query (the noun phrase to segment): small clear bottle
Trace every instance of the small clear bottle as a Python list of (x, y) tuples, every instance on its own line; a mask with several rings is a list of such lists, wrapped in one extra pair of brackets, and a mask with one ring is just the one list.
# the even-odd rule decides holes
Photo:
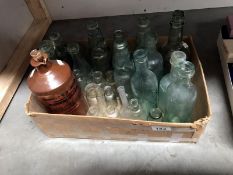
[(180, 51), (174, 51), (171, 56), (170, 62), (171, 66), (171, 70), (170, 73), (166, 74), (161, 80), (159, 86), (159, 95), (158, 106), (163, 113), (165, 112), (166, 103), (167, 91), (168, 86), (172, 83), (175, 82), (178, 78), (179, 64), (180, 62), (184, 62), (186, 59), (186, 54), (184, 52)]
[(86, 85), (85, 89), (85, 93), (86, 99), (88, 103), (89, 106), (93, 106), (98, 105), (97, 98), (96, 89), (98, 86), (98, 85), (94, 83), (90, 83)]
[(111, 86), (105, 86), (104, 89), (104, 94), (107, 107), (109, 105), (117, 106), (117, 104), (114, 92)]
[(88, 110), (87, 115), (92, 116), (101, 116), (101, 114), (99, 110), (98, 106), (90, 106)]
[(167, 99), (165, 113), (163, 120), (163, 121), (170, 122), (182, 122), (180, 123), (187, 122), (191, 122), (193, 108), (195, 104), (197, 96), (197, 92), (196, 87), (191, 81), (191, 78), (194, 76), (195, 72), (195, 67), (190, 61), (179, 62), (180, 71), (178, 72), (178, 76), (179, 76), (178, 80), (171, 84), (170, 85), (167, 90)]
[(55, 53), (55, 49), (52, 41), (50, 40), (42, 40), (39, 45), (39, 50), (43, 51), (43, 52), (47, 53), (50, 60), (55, 60), (56, 58)]
[(115, 118), (119, 117), (118, 116), (118, 112), (116, 106), (112, 105), (108, 105), (106, 108), (105, 113), (106, 117)]
[(124, 86), (119, 86), (118, 88), (117, 86), (117, 91), (119, 95), (121, 103), (121, 105), (119, 113), (119, 117), (126, 118), (127, 118), (127, 117), (129, 113), (128, 107), (128, 103), (127, 94), (126, 94)]
[(139, 120), (147, 120), (147, 115), (144, 111), (142, 107), (140, 105), (137, 99), (135, 98), (131, 99), (130, 98), (129, 105), (129, 113), (127, 117), (132, 119)]
[(151, 71), (148, 68), (148, 61), (146, 51), (143, 49), (139, 49), (134, 52), (134, 58), (135, 66), (136, 70), (131, 79), (131, 86), (133, 93), (134, 96), (139, 99), (139, 101), (144, 110), (148, 113), (152, 108), (157, 106), (158, 87), (158, 83), (156, 75)]

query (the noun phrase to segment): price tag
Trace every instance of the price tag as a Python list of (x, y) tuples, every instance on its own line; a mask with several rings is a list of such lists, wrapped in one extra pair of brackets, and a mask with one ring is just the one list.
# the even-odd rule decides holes
[(172, 128), (171, 127), (159, 126), (151, 126), (151, 127), (153, 131), (162, 132), (167, 132), (172, 130)]

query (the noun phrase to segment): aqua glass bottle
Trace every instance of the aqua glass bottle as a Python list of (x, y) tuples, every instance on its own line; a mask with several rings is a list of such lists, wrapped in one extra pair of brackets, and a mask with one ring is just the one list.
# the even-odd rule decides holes
[(67, 50), (72, 59), (73, 65), (73, 71), (77, 70), (81, 70), (80, 71), (84, 77), (88, 77), (89, 72), (90, 73), (91, 69), (90, 65), (87, 62), (81, 55), (80, 52), (80, 48), (78, 43), (69, 43), (67, 46)]
[(170, 73), (166, 74), (161, 80), (159, 86), (159, 93), (158, 106), (160, 110), (164, 113), (165, 112), (166, 102), (167, 93), (167, 89), (170, 84), (174, 82), (178, 79), (178, 72), (180, 68), (179, 67), (179, 63), (185, 61), (186, 59), (186, 54), (184, 52), (180, 51), (174, 51), (171, 56), (170, 62), (171, 66), (171, 70)]
[(54, 49), (55, 49), (55, 55), (56, 59), (58, 59), (66, 62), (66, 64), (67, 62), (73, 71), (73, 64), (72, 59), (71, 59), (69, 54), (68, 54), (66, 49), (66, 45), (65, 45), (60, 33), (58, 32), (54, 32), (49, 35), (49, 39), (52, 41)]
[(130, 59), (130, 53), (129, 53), (127, 41), (125, 40), (123, 32), (120, 30), (116, 30), (114, 33), (113, 55), (113, 59), (114, 75), (114, 79), (115, 81), (117, 86), (125, 86), (126, 93), (130, 96), (132, 95), (132, 93), (130, 85), (130, 78), (133, 72), (133, 64), (131, 60)]
[(49, 59), (54, 60), (56, 59), (55, 53), (55, 49), (52, 41), (50, 40), (42, 40), (39, 45), (39, 50), (40, 50), (48, 54)]
[(149, 34), (148, 33), (145, 37), (145, 49), (147, 50), (148, 64), (149, 68), (152, 72), (156, 74), (158, 80), (159, 82), (163, 75), (163, 68), (164, 68), (162, 55), (158, 52), (156, 46), (157, 42), (155, 38)]
[(138, 18), (138, 22), (137, 24), (138, 28), (137, 37), (137, 47), (138, 49), (143, 48), (145, 48), (145, 44), (146, 36), (148, 37), (146, 38), (151, 37), (156, 39), (154, 40), (158, 40), (158, 38), (156, 32), (154, 35), (151, 31), (150, 22), (149, 18), (145, 16), (142, 16)]
[(131, 79), (131, 86), (133, 94), (138, 100), (139, 98), (139, 102), (143, 108), (147, 113), (149, 113), (150, 109), (157, 106), (157, 101), (158, 83), (156, 75), (151, 71), (148, 68), (148, 60), (146, 50), (142, 49), (139, 49), (134, 52), (133, 57), (134, 55), (134, 61), (136, 70)]
[(197, 92), (196, 87), (191, 81), (191, 79), (194, 75), (195, 73), (195, 69), (194, 65), (190, 62), (189, 61), (179, 62), (180, 71), (178, 72), (178, 76), (179, 76), (178, 80), (171, 84), (169, 86), (167, 90), (167, 96), (166, 107), (164, 116), (163, 121), (168, 122), (182, 122), (180, 123), (187, 122), (191, 122), (192, 118), (192, 114), (193, 108), (195, 104), (197, 96)]
[(170, 26), (168, 40), (166, 44), (161, 48), (161, 52), (164, 59), (164, 69), (165, 73), (167, 73), (169, 72), (171, 67), (170, 63), (171, 53), (174, 51), (180, 50), (183, 51), (187, 51), (186, 53), (187, 55), (188, 49), (186, 46), (188, 44), (184, 45), (183, 40), (183, 36), (184, 18), (184, 12), (180, 10), (177, 10), (173, 12), (172, 17), (170, 21)]

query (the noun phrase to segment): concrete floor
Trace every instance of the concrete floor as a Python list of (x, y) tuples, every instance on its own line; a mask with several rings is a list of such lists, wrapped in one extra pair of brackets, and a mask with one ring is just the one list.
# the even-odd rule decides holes
[[(215, 9), (196, 10), (186, 11), (186, 18), (185, 33), (193, 36), (206, 76), (208, 90), (210, 97), (213, 115), (211, 120), (208, 125), (205, 132), (197, 144), (159, 143), (150, 143), (141, 141), (133, 142), (85, 140), (69, 139), (52, 139), (47, 137), (38, 129), (30, 118), (24, 113), (24, 106), (29, 96), (29, 92), (25, 80), (23, 80), (4, 117), (0, 125), (0, 175), (24, 175), (28, 174), (39, 175), (61, 175), (65, 174), (74, 175), (99, 175), (103, 174), (120, 175), (132, 174), (136, 175), (143, 174), (193, 174), (233, 174), (233, 128), (230, 108), (216, 45), (217, 36), (221, 26), (225, 21), (225, 16), (232, 13), (233, 8), (219, 8)], [(86, 19), (80, 20), (58, 21), (52, 24), (48, 32), (57, 31), (62, 32), (66, 40), (70, 41), (86, 37), (86, 33), (84, 32)], [(135, 16), (120, 16), (118, 17), (106, 17), (97, 19), (103, 28), (105, 35), (109, 37), (115, 26), (119, 26), (127, 31), (131, 31), (130, 36), (135, 34)], [(160, 35), (166, 35), (168, 31), (168, 21), (170, 13), (155, 13), (150, 15), (153, 26)]]

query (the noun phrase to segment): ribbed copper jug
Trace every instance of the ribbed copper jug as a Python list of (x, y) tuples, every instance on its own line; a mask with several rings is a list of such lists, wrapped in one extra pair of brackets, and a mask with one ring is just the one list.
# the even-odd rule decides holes
[(77, 84), (76, 80), (68, 64), (60, 60), (48, 60), (48, 55), (40, 50), (32, 50), (30, 54), (32, 58), (30, 63), (34, 68), (30, 74), (27, 80), (28, 85), (30, 89), (40, 102), (44, 105), (48, 112), (55, 113), (72, 114), (85, 115), (87, 111), (87, 105), (81, 92), (80, 88)]

